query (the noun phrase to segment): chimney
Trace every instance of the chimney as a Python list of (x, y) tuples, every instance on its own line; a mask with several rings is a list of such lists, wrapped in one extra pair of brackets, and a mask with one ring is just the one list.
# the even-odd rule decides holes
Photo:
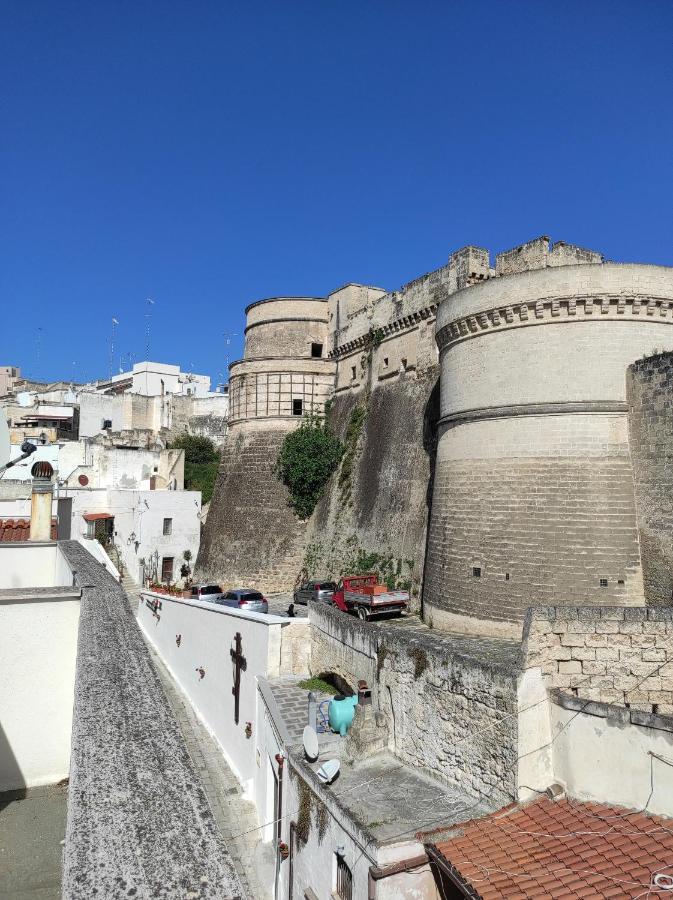
[(52, 502), (53, 487), (51, 479), (53, 474), (53, 468), (48, 461), (38, 461), (31, 467), (31, 473), (33, 477), (32, 485), (30, 529), (30, 541), (51, 541)]

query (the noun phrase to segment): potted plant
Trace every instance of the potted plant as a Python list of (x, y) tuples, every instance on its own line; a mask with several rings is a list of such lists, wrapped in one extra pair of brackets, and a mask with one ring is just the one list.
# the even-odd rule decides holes
[(289, 855), (289, 849), (288, 844), (281, 840), (278, 844), (278, 850), (281, 860), (287, 859)]

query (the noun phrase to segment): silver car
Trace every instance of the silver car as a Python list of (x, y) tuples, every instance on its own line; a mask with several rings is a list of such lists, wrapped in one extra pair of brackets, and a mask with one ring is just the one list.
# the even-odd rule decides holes
[(318, 601), (330, 602), (336, 587), (336, 583), (332, 581), (318, 580), (312, 580), (306, 582), (298, 587), (294, 592), (294, 602), (300, 604), (308, 604), (309, 600)]
[(234, 589), (225, 593), (222, 598), (215, 601), (220, 605), (236, 608), (244, 611), (268, 614), (268, 601), (260, 592), (252, 589)]

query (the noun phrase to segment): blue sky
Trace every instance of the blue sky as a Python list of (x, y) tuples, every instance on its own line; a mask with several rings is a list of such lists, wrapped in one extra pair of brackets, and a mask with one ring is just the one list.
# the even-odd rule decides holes
[[(297, 2), (29, 2), (4, 0), (0, 19), (0, 364), (17, 364), (35, 378), (106, 377), (111, 319), (118, 318), (114, 360), (145, 357), (146, 296), (152, 297), (151, 356), (216, 378), (241, 351), (245, 304), (262, 297), (283, 294), (322, 295), (350, 280), (394, 288), (444, 263), (451, 251), (471, 242), (497, 252), (542, 234), (599, 249), (611, 259), (673, 264), (673, 1), (658, 0), (395, 2)], [(224, 332), (238, 332), (227, 348)]]

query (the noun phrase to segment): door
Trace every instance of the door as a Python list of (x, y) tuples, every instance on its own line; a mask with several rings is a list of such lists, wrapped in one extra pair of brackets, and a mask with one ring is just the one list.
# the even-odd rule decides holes
[(174, 557), (162, 557), (161, 576), (162, 583), (171, 583), (173, 579)]

